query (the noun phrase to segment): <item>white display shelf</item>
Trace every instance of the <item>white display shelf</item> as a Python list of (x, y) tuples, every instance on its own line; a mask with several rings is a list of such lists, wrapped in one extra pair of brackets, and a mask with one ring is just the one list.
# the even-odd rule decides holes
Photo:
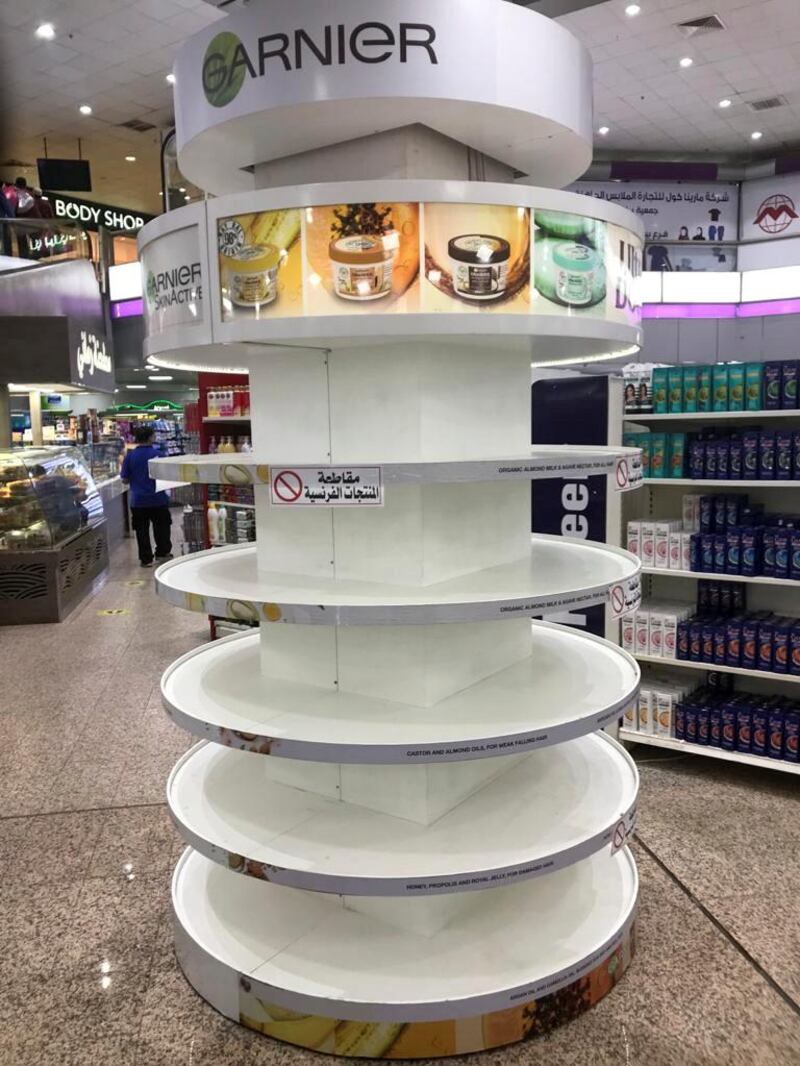
[(621, 729), (619, 734), (620, 740), (659, 747), (685, 754), (700, 755), (720, 760), (796, 775), (800, 775), (800, 764), (746, 753), (725, 750), (720, 747), (694, 744), (671, 737), (647, 734), (631, 730)]
[(202, 421), (205, 423), (234, 423), (251, 422), (251, 415), (233, 415), (231, 416), (203, 416)]
[(253, 504), (222, 500), (208, 500), (206, 505), (210, 506), (232, 508), (255, 510), (255, 505)]
[(745, 668), (675, 659), (641, 655), (635, 655), (638, 662), (665, 666), (735, 674), (742, 676), (773, 681), (800, 684), (800, 675), (782, 674), (769, 671), (752, 670)]
[(712, 573), (649, 567), (642, 567), (642, 574), (650, 576), (666, 576), (670, 577), (763, 585), (784, 588), (794, 588), (800, 591), (800, 581), (781, 578), (775, 578), (760, 576), (750, 576)]
[(796, 419), (800, 418), (800, 410), (796, 409), (777, 410), (712, 412), (670, 413), (662, 414), (645, 413), (641, 414), (624, 414), (625, 422), (646, 423), (681, 422), (700, 422), (723, 423), (750, 422), (765, 420), (777, 420)]
[(260, 642), (258, 632), (232, 636), (200, 647), (170, 665), (161, 681), (162, 701), (175, 723), (195, 735), (224, 745), (281, 758), (327, 762), (395, 764), (455, 762), (530, 751), (583, 736), (612, 722), (637, 698), (640, 672), (634, 658), (613, 644), (559, 625), (533, 622), (531, 656), (440, 701), (432, 708), (365, 696), (335, 689), (265, 677), (260, 673)]
[[(555, 477), (612, 476), (619, 489), (637, 488), (641, 483), (641, 450), (613, 446), (591, 447), (538, 445), (525, 454), (485, 459), (420, 462), (393, 462), (378, 464), (363, 457), (340, 460), (337, 456), (336, 468), (380, 466), (383, 484), (437, 484), (500, 480), (534, 480)], [(271, 471), (318, 466), (322, 470), (331, 467), (329, 458), (320, 464), (283, 462), (237, 453), (226, 455), (186, 455), (150, 460), (150, 470), (154, 477), (173, 477), (203, 484), (270, 484)]]
[(534, 535), (529, 556), (516, 562), (475, 571), (450, 580), (421, 587), (382, 583), (316, 578), (258, 571), (255, 547), (239, 545), (202, 552), (165, 563), (154, 573), (158, 594), (174, 605), (208, 614), (251, 620), (326, 625), (390, 625), (501, 620), (610, 602), (618, 616), (635, 610), (640, 599), (640, 560), (622, 549), (558, 536)]
[(188, 979), (216, 1009), (238, 1021), (243, 1008), (241, 990), (269, 1005), (304, 1014), (321, 1014), (328, 1018), (397, 1023), (462, 1018), (519, 1005), (573, 983), (619, 947), (635, 916), (638, 882), (634, 861), (626, 847), (614, 856), (599, 853), (576, 865), (544, 877), (465, 895), (465, 904), (438, 933), (425, 935), (392, 925), (391, 906), (406, 912), (425, 904), (421, 898), (374, 902), (385, 908), (386, 920), (350, 909), (340, 897), (303, 891), (240, 877), (188, 848), (175, 870), (172, 892), (181, 965)]
[(692, 486), (697, 492), (707, 488), (721, 488), (732, 489), (739, 488), (756, 489), (760, 488), (775, 489), (800, 488), (800, 481), (796, 480), (730, 480), (708, 479), (672, 478), (659, 478), (645, 477), (642, 482), (649, 487), (664, 487), (668, 486), (683, 487)]
[[(505, 761), (480, 765), (491, 777), (458, 805), (428, 825), (366, 808), (356, 801), (380, 788), (391, 790), (419, 771), (409, 767), (340, 767), (338, 797), (318, 794), (321, 776), (314, 765), (272, 761), (204, 742), (194, 747), (177, 763), (168, 782), (167, 797), (172, 816), (185, 842), (209, 858), (237, 872), (269, 882), (317, 892), (373, 896), (420, 896), (477, 890), (552, 873), (610, 846), (615, 831), (627, 835), (634, 829), (638, 776), (633, 759), (611, 738), (600, 732), (548, 750), (527, 754), (510, 769)], [(454, 766), (431, 768), (433, 788), (437, 776), (452, 779)]]

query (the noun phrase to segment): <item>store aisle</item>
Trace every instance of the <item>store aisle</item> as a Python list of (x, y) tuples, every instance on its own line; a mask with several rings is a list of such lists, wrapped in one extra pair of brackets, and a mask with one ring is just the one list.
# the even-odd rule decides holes
[[(169, 873), (181, 849), (163, 802), (167, 774), (190, 740), (170, 723), (160, 706), (158, 682), (163, 669), (178, 656), (208, 638), (204, 618), (163, 605), (154, 595), (151, 571), (140, 570), (130, 541), (116, 552), (109, 581), (61, 626), (34, 626), (0, 630), (4, 676), (0, 696), (0, 1060), (1, 1066), (244, 1066), (308, 1064), (317, 1057), (248, 1033), (215, 1013), (187, 986), (174, 961), (169, 913)], [(800, 865), (800, 825), (795, 784), (763, 772), (640, 751), (642, 776), (639, 863), (642, 881), (638, 955), (619, 988), (586, 1015), (547, 1038), (474, 1058), (486, 1061), (555, 1066), (745, 1066), (775, 1066), (800, 1062), (800, 920), (795, 903)]]

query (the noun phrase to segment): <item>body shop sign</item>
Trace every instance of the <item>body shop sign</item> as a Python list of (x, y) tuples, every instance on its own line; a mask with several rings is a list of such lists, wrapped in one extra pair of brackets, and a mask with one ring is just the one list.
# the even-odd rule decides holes
[(57, 219), (76, 223), (88, 230), (96, 231), (103, 227), (110, 230), (132, 234), (136, 234), (147, 222), (156, 216), (140, 212), (131, 211), (121, 207), (88, 201), (48, 191), (46, 195)]
[(190, 226), (161, 237), (147, 244), (141, 251), (145, 313), (149, 335), (157, 334), (173, 326), (188, 326), (202, 324), (204, 316), (202, 267), (200, 257), (199, 235), (198, 226)]

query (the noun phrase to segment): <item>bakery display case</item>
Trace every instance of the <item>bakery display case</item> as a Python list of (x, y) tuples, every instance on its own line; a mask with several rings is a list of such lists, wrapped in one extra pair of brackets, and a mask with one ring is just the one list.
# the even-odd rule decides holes
[(120, 437), (116, 438), (78, 446), (85, 465), (89, 470), (95, 483), (99, 486), (103, 483), (119, 477), (119, 473), (126, 448), (125, 441)]
[(85, 459), (77, 448), (55, 447), (0, 451), (0, 625), (63, 620), (106, 567), (108, 559), (103, 503)]

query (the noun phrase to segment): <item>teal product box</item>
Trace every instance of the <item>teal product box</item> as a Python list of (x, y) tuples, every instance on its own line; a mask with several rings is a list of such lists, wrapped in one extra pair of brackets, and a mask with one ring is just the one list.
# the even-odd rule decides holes
[(728, 411), (729, 407), (729, 368), (727, 364), (715, 364), (712, 369), (712, 405), (711, 410), (718, 412)]
[(652, 433), (650, 436), (650, 471), (649, 476), (652, 478), (663, 478), (667, 476), (668, 442), (668, 435), (663, 433)]
[(782, 364), (781, 381), (781, 409), (796, 409), (798, 406), (798, 377), (800, 374), (800, 363), (796, 361), (787, 361)]
[(664, 414), (668, 413), (668, 367), (654, 367), (652, 371), (652, 385), (653, 413), (658, 414)]
[(640, 448), (642, 453), (642, 477), (651, 477), (651, 440), (652, 434), (648, 432), (637, 435), (638, 439), (636, 446)]
[(683, 413), (683, 369), (680, 367), (670, 367), (668, 370), (668, 407), (669, 413)]
[(698, 409), (697, 403), (698, 397), (698, 368), (695, 366), (687, 366), (683, 368), (683, 411), (686, 413), (695, 413)]
[(763, 363), (750, 362), (745, 365), (745, 409), (749, 411), (762, 410), (764, 405), (763, 391), (764, 385)]
[(684, 478), (684, 474), (686, 458), (686, 433), (672, 433), (669, 435), (668, 448), (668, 469), (667, 476), (674, 478)]
[(698, 412), (708, 412), (712, 410), (712, 368), (709, 364), (697, 367), (697, 408)]
[(639, 447), (638, 440), (642, 434), (633, 432), (625, 432), (623, 434), (622, 441), (623, 447), (629, 447), (634, 448)]
[(730, 364), (728, 367), (728, 410), (733, 411), (743, 411), (745, 408), (745, 379), (746, 375), (745, 364)]

